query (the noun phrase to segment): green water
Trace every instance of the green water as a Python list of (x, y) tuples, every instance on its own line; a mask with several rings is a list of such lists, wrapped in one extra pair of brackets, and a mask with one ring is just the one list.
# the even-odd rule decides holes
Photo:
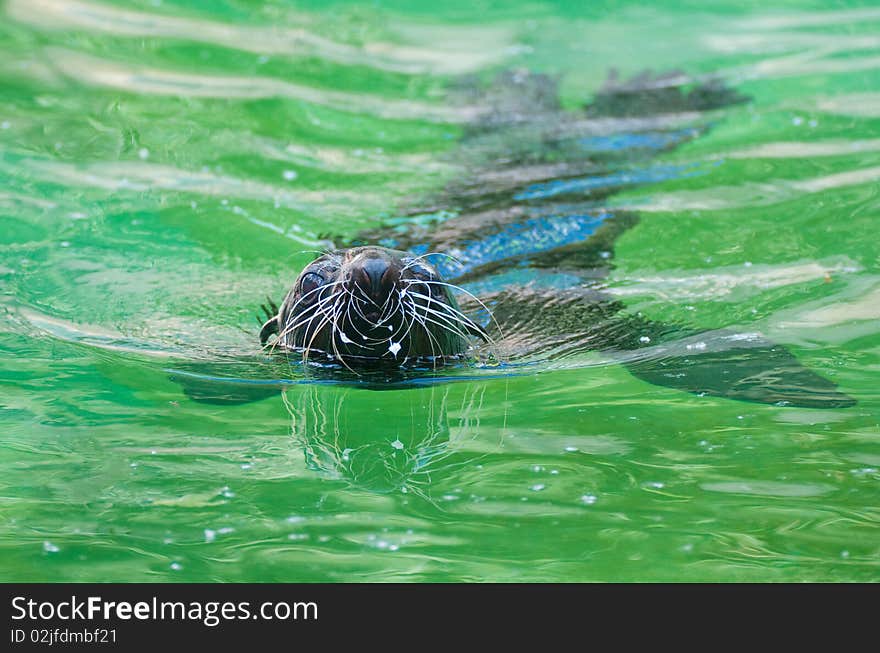
[[(643, 3), (462, 2), (286, 3), (54, 0), (4, 0), (0, 40), (0, 581), (868, 581), (880, 578), (880, 192), (880, 6), (860, 3)], [(717, 113), (712, 131), (660, 161), (704, 165), (708, 173), (630, 190), (610, 201), (641, 211), (642, 221), (618, 241), (610, 287), (633, 311), (698, 328), (732, 327), (766, 334), (860, 402), (850, 409), (818, 410), (743, 403), (648, 385), (612, 363), (549, 366), (515, 377), (476, 374), (470, 381), (383, 392), (318, 384), (291, 385), (283, 395), (235, 407), (190, 401), (168, 374), (172, 363), (258, 354), (256, 311), (267, 294), (279, 299), (327, 232), (350, 237), (465, 173), (455, 156), (466, 116), (444, 96), (456, 76), (519, 67), (560, 75), (567, 107), (587, 102), (612, 66), (629, 75), (647, 67), (719, 74), (752, 101)]]

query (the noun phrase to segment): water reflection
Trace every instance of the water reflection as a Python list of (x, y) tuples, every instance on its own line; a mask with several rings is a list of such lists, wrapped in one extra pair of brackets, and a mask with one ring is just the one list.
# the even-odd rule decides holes
[[(374, 492), (412, 494), (430, 499), (431, 476), (468, 464), (472, 465), (481, 454), (475, 440), (481, 436), (481, 421), (485, 417), (483, 405), (487, 383), (471, 383), (412, 389), (383, 391), (379, 402), (376, 393), (353, 388), (312, 385), (285, 388), (282, 393), (283, 403), (290, 415), (293, 437), (302, 444), (308, 468), (328, 478), (345, 480)], [(489, 430), (499, 439), (504, 430), (493, 424)], [(492, 411), (497, 415), (497, 405)]]

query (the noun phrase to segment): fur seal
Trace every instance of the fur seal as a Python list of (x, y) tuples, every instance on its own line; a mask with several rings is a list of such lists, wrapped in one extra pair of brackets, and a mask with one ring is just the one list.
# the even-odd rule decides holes
[[(349, 247), (326, 253), (304, 269), (278, 309), (271, 303), (259, 339), (274, 348), (324, 356), (347, 367), (403, 366), (414, 360), (430, 360), (433, 364), (467, 358), (472, 337), (488, 340), (486, 312), (503, 334), (504, 359), (562, 358), (591, 350), (603, 352), (645, 381), (694, 393), (755, 402), (821, 408), (841, 408), (856, 404), (829, 380), (807, 369), (785, 348), (757, 334), (721, 329), (709, 332), (655, 322), (629, 311), (608, 291), (605, 280), (613, 267), (615, 241), (640, 221), (636, 212), (614, 208), (609, 198), (623, 189), (702, 173), (688, 166), (655, 164), (654, 158), (705, 133), (712, 124), (702, 114), (748, 100), (717, 80), (692, 78), (675, 71), (666, 75), (643, 74), (624, 82), (612, 76), (590, 104), (576, 112), (561, 108), (554, 79), (521, 71), (501, 74), (486, 87), (480, 80), (461, 80), (459, 95), (489, 108), (483, 118), (468, 126), (454, 156), (469, 173), (451, 181), (438, 196), (401, 209), (402, 218), (361, 233), (352, 240), (336, 239)], [(463, 285), (467, 294), (459, 308), (451, 291)]]
[(304, 268), (278, 308), (265, 309), (270, 316), (261, 328), (260, 340), (265, 347), (274, 335), (270, 348), (303, 353), (304, 359), (317, 356), (341, 363), (347, 367), (389, 364), (398, 365), (413, 361), (427, 361), (433, 364), (462, 359), (469, 350), (471, 337), (490, 339), (485, 330), (460, 309), (451, 291), (457, 287), (447, 282), (426, 257), (378, 246), (359, 246), (325, 253)]

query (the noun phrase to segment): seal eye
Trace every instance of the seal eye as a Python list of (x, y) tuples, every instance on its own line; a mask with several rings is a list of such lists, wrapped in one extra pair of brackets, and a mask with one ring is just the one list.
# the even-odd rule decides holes
[(443, 281), (433, 269), (418, 263), (407, 265), (406, 270), (414, 279), (414, 286), (418, 291), (426, 296), (443, 299), (445, 290), (443, 285), (430, 282), (438, 282)]
[(315, 300), (317, 295), (316, 290), (324, 284), (324, 279), (319, 274), (310, 272), (303, 275), (300, 281), (300, 290), (303, 303), (309, 303)]
[(420, 264), (409, 264), (406, 268), (413, 276), (419, 279), (431, 281), (436, 279), (436, 274), (428, 268)]

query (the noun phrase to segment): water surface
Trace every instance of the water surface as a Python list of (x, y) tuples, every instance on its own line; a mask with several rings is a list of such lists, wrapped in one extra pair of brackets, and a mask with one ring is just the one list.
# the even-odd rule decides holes
[[(0, 579), (58, 581), (861, 581), (877, 579), (880, 560), (880, 255), (877, 248), (880, 163), (880, 9), (870, 4), (791, 2), (772, 11), (763, 3), (528, 3), (296, 3), (224, 2), (5, 0), (0, 28), (0, 455)], [(560, 76), (563, 104), (572, 110), (591, 100), (612, 66), (628, 77), (646, 68), (719, 76), (751, 100), (711, 114), (711, 130), (655, 158), (654, 169), (689, 171), (625, 187), (608, 200), (612, 209), (638, 212), (641, 222), (618, 240), (608, 289), (632, 311), (691, 328), (754, 330), (788, 347), (804, 366), (837, 383), (858, 405), (826, 410), (745, 403), (650, 385), (598, 353), (515, 371), (457, 369), (457, 381), (375, 391), (342, 383), (294, 382), (262, 401), (232, 406), (192, 401), (172, 377), (181, 367), (260, 356), (256, 315), (266, 295), (278, 299), (328, 236), (349, 238), (423, 205), (468, 173), (472, 153), (463, 140), (480, 107), (451, 97), (461, 77), (521, 68)], [(586, 193), (583, 185), (526, 188), (523, 193)], [(621, 146), (613, 133), (584, 144), (600, 152)], [(666, 148), (666, 135), (638, 146)]]

